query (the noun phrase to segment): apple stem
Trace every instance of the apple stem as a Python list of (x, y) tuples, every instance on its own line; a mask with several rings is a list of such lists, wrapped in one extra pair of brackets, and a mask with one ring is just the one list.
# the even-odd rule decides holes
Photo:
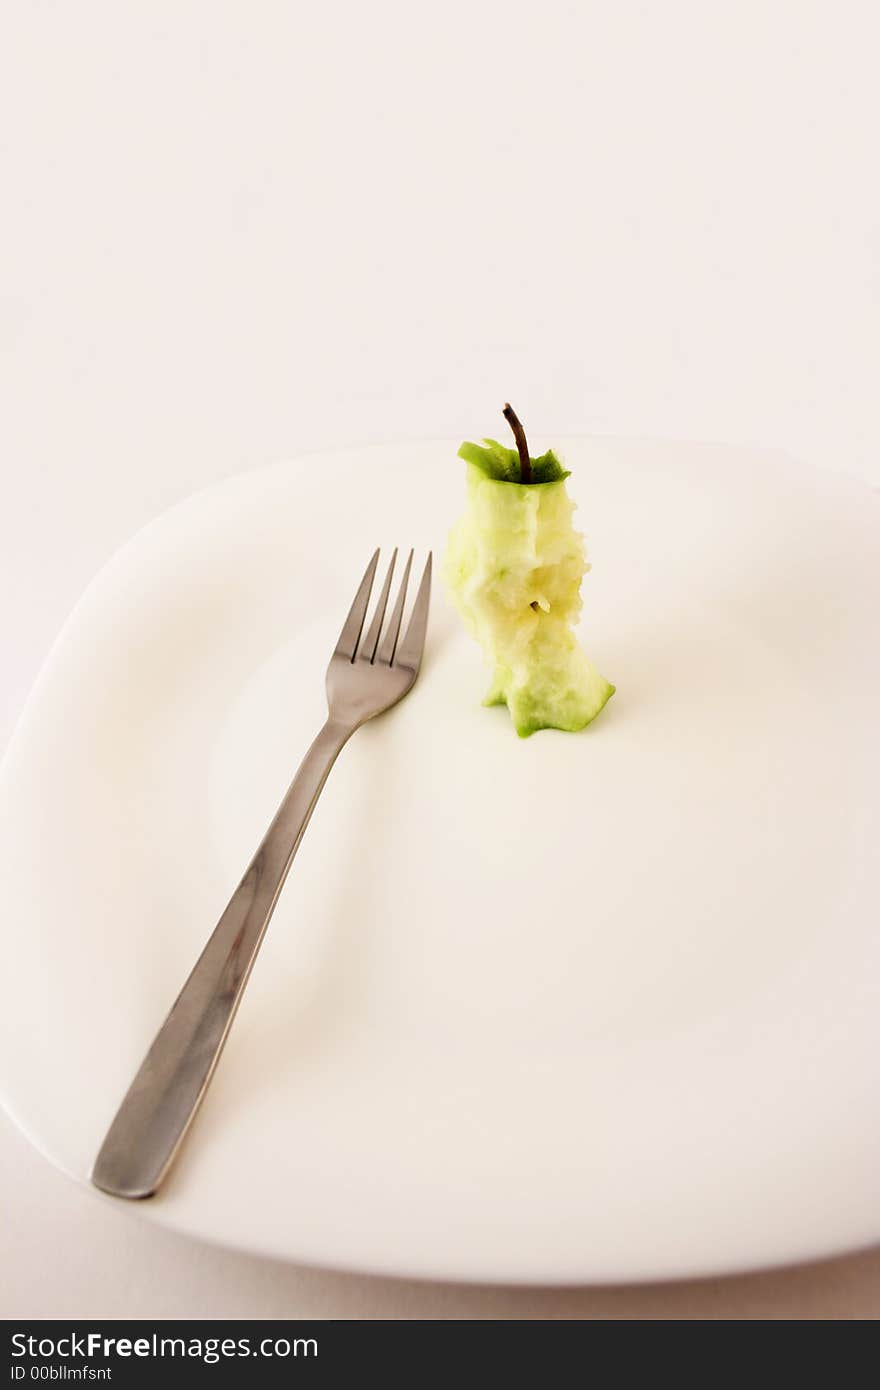
[(503, 413), (513, 432), (519, 454), (521, 475), (520, 482), (528, 485), (532, 480), (531, 464), (526, 437), (523, 427), (512, 407), (508, 403), (504, 405)]

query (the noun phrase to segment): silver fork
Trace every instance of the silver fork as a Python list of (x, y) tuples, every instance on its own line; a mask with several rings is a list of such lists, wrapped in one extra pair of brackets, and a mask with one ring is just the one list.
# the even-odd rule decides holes
[(213, 1075), (268, 924), (304, 832), (333, 763), (352, 733), (363, 723), (390, 708), (407, 694), (417, 679), (425, 640), (431, 586), (431, 558), (429, 554), (405, 635), (399, 638), (412, 557), (410, 552), (387, 628), (382, 632), (397, 551), (393, 555), (370, 625), (364, 636), (364, 624), (379, 557), (378, 549), (369, 563), (328, 666), (326, 681), (329, 717), (305, 757), (258, 850), (153, 1043), (122, 1102), (94, 1164), (91, 1181), (106, 1193), (132, 1199), (152, 1196), (165, 1177)]

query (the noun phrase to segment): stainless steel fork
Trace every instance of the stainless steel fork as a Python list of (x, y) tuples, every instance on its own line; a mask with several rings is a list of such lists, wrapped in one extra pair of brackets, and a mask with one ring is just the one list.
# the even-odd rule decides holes
[(370, 624), (364, 636), (365, 619), (379, 558), (378, 549), (369, 563), (328, 666), (326, 681), (329, 717), (305, 757), (258, 850), (153, 1043), (122, 1102), (94, 1164), (92, 1182), (109, 1194), (132, 1199), (150, 1197), (163, 1181), (210, 1082), (273, 911), (304, 832), (333, 763), (352, 733), (366, 721), (388, 709), (406, 695), (417, 679), (425, 640), (431, 586), (431, 559), (429, 555), (405, 634), (399, 638), (412, 557), (410, 552), (387, 628), (382, 632), (397, 551), (393, 556)]

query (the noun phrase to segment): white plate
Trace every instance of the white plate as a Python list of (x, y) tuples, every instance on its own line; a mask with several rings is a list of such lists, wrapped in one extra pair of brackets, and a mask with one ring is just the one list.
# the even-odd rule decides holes
[[(594, 568), (585, 580), (585, 646), (618, 692), (589, 731), (517, 739), (504, 710), (480, 708), (487, 673), (436, 585), (424, 672), (410, 699), (356, 736), (335, 768), (290, 876), (216, 1079), (167, 1188), (137, 1212), (174, 1228), (252, 1251), (367, 1270), (481, 1280), (618, 1281), (733, 1269), (853, 1247), (880, 1237), (880, 1151), (877, 891), (868, 866), (878, 774), (878, 503), (867, 486), (755, 452), (688, 445), (580, 440), (564, 448)], [(441, 547), (464, 494), (454, 443), (331, 453), (246, 474), (191, 499), (139, 534), (92, 584), (53, 650), (3, 767), (0, 796), (5, 977), (0, 1093), (10, 1111), (49, 1158), (81, 1181), (128, 1082), (323, 717), (323, 669), (357, 579), (375, 543)]]

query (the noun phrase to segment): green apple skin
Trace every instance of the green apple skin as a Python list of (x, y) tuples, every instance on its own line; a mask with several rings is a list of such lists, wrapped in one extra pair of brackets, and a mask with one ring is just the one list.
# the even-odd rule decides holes
[(493, 441), (483, 441), (488, 448), (464, 444), (461, 453), (467, 461), (467, 505), (450, 535), (442, 573), (448, 592), (468, 628), (495, 669), (485, 705), (506, 704), (518, 735), (525, 737), (544, 727), (577, 732), (597, 716), (615, 690), (587, 659), (572, 630), (582, 608), (580, 585), (587, 568), (583, 538), (572, 526), (573, 503), (566, 492), (566, 474), (552, 454), (536, 461), (553, 480), (522, 484), (502, 475), (503, 463), (489, 449), (511, 454)]

